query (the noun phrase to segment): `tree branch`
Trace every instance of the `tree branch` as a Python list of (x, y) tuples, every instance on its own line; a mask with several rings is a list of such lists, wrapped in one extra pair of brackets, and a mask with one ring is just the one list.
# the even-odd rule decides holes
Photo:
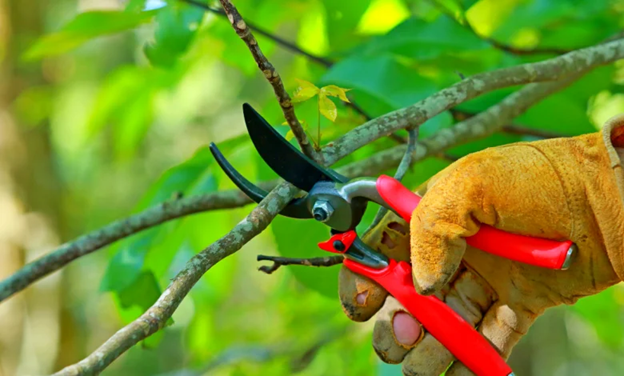
[[(120, 239), (127, 237), (148, 228), (156, 226), (170, 220), (201, 212), (239, 207), (252, 202), (246, 195), (238, 189), (219, 192), (171, 200), (157, 205), (124, 219), (116, 221), (98, 230), (91, 232), (63, 245), (50, 253), (38, 259), (27, 264), (12, 275), (0, 282), (0, 302), (20, 291), (39, 279), (63, 267), (73, 260), (93, 252)], [(265, 188), (274, 187), (276, 182), (262, 184)]]
[(344, 261), (344, 256), (334, 256), (310, 258), (291, 258), (262, 255), (257, 255), (257, 261), (272, 261), (274, 265), (268, 266), (266, 265), (259, 267), (259, 270), (267, 274), (271, 274), (281, 266), (293, 265), (297, 265), (317, 267), (328, 267), (340, 264)]
[(578, 50), (561, 56), (540, 62), (526, 64), (475, 75), (420, 101), (415, 104), (392, 112), (367, 122), (339, 138), (324, 148), (325, 161), (329, 166), (344, 156), (377, 139), (400, 129), (418, 126), (434, 116), (455, 106), (485, 93), (506, 87), (529, 83), (552, 81), (557, 81), (568, 76), (583, 74), (596, 67), (624, 58), (624, 40), (620, 40)]
[(278, 73), (262, 52), (257, 42), (250, 29), (234, 5), (228, 0), (220, 0), (223, 8), (232, 26), (237, 34), (246, 44), (259, 68), (262, 72), (273, 88), (285, 118), (289, 125), (302, 150), (307, 156), (320, 163), (322, 162), (322, 158), (311, 145), (294, 111), (294, 107), (290, 97), (286, 90)]
[[(413, 154), (412, 163), (422, 160), (427, 157), (437, 155), (449, 148), (485, 137), (499, 130), (509, 121), (548, 96), (564, 88), (579, 78), (580, 74), (557, 82), (538, 84), (531, 84), (520, 90), (510, 95), (498, 104), (491, 107), (487, 110), (456, 124), (454, 127), (436, 133), (417, 143), (417, 151)], [(400, 145), (380, 152), (364, 160), (352, 163), (341, 171), (345, 174), (350, 174), (352, 170), (367, 176), (370, 170), (384, 171), (393, 167), (401, 160), (407, 148), (407, 145)]]
[(196, 282), (200, 279), (202, 275), (218, 262), (238, 250), (246, 243), (265, 229), (272, 220), (295, 195), (298, 190), (288, 183), (282, 183), (272, 190), (267, 196), (247, 217), (240, 222), (226, 235), (190, 259), (185, 266), (177, 275), (155, 304), (136, 320), (117, 332), (93, 353), (78, 363), (67, 367), (55, 374), (59, 376), (90, 375), (98, 374), (124, 352), (137, 343), (164, 327), (167, 321)]

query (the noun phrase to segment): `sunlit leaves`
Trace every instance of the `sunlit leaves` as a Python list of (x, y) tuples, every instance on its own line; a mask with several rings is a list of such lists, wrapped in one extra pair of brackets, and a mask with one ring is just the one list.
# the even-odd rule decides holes
[[(362, 17), (357, 27), (357, 32), (364, 34), (382, 34), (387, 32), (410, 16), (410, 13), (403, 1), (397, 0), (373, 0), (365, 13)], [(383, 17), (378, 16), (383, 13)]]
[(335, 103), (328, 98), (326, 94), (322, 93), (319, 94), (318, 105), (320, 113), (328, 119), (333, 122), (336, 120), (337, 114), (337, 109)]
[[(335, 122), (338, 114), (336, 105), (329, 97), (336, 97), (345, 102), (350, 103), (345, 93), (351, 89), (342, 88), (335, 85), (329, 85), (319, 88), (315, 85), (307, 81), (299, 79), (296, 79), (299, 84), (298, 88), (295, 91), (292, 100), (293, 103), (301, 103), (307, 101), (316, 96), (317, 96), (317, 106), (319, 115), (316, 140), (316, 148), (320, 147), (321, 134), (320, 127), (320, 116), (323, 116), (332, 122)], [(289, 140), (294, 136), (290, 130), (286, 137)]]
[(149, 22), (155, 16), (155, 11), (145, 12), (101, 11), (93, 11), (79, 14), (71, 21), (65, 25), (57, 32), (47, 35), (40, 39), (25, 52), (24, 58), (31, 60), (51, 56), (63, 54), (77, 47), (94, 38), (133, 29), (142, 24)]
[(332, 67), (322, 79), (321, 82), (332, 83), (352, 88), (359, 93), (365, 93), (375, 98), (377, 103), (367, 103), (366, 108), (374, 113), (381, 112), (387, 112), (411, 104), (433, 93), (437, 88), (435, 82), (425, 78), (412, 69), (402, 64), (398, 60), (387, 54), (368, 57), (356, 56), (343, 60)]
[(305, 80), (297, 79), (299, 86), (295, 91), (292, 101), (294, 103), (300, 103), (309, 100), (318, 94), (318, 108), (320, 113), (328, 119), (333, 122), (336, 120), (337, 114), (337, 110), (336, 106), (328, 97), (330, 96), (337, 97), (341, 100), (348, 103), (349, 100), (346, 96), (346, 92), (350, 90), (339, 87), (335, 85), (328, 85), (321, 88), (316, 87), (315, 85)]
[(298, 103), (303, 102), (313, 97), (318, 94), (320, 89), (313, 84), (307, 81), (299, 79), (295, 79), (299, 83), (299, 87), (295, 91), (292, 100), (293, 103)]

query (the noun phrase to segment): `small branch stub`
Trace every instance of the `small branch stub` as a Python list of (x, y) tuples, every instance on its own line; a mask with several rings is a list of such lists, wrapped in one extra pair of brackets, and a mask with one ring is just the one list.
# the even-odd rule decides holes
[(273, 265), (270, 266), (266, 265), (259, 267), (259, 270), (267, 274), (271, 274), (282, 266), (295, 265), (317, 267), (328, 267), (340, 264), (344, 261), (344, 256), (334, 256), (311, 258), (294, 258), (278, 257), (262, 255), (257, 255), (257, 261), (272, 261)]

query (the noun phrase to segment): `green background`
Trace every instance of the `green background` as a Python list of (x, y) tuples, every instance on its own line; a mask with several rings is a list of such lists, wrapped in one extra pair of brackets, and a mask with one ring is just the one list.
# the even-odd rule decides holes
[[(179, 1), (57, 0), (0, 1), (0, 129), (0, 139), (9, 151), (0, 166), (0, 203), (9, 202), (0, 216), (7, 223), (24, 223), (19, 232), (0, 231), (0, 242), (17, 245), (0, 249), (0, 274), (7, 275), (21, 263), (80, 235), (180, 194), (186, 196), (235, 188), (212, 159), (206, 145), (215, 141), (231, 162), (252, 182), (276, 178), (259, 158), (245, 134), (241, 105), (248, 101), (284, 134), (288, 131), (272, 90), (225, 18)], [(623, 24), (624, 2), (597, 0), (566, 1), (526, 0), (234, 0), (244, 19), (333, 63), (330, 68), (281, 47), (268, 38), (256, 34), (261, 49), (278, 70), (289, 93), (297, 89), (296, 77), (322, 86), (331, 84), (350, 89), (351, 98), (372, 117), (412, 104), (468, 75), (557, 56), (554, 52), (519, 54), (512, 49), (568, 50), (594, 45), (618, 33)], [(210, 270), (189, 293), (167, 328), (130, 350), (106, 370), (104, 375), (400, 375), (400, 367), (379, 363), (370, 344), (373, 323), (355, 324), (344, 317), (337, 296), (337, 267), (322, 269), (291, 266), (267, 276), (257, 271), (257, 254), (311, 257), (323, 255), (315, 244), (329, 235), (323, 225), (277, 217), (268, 230)], [(63, 273), (42, 281), (1, 308), (0, 375), (48, 373), (78, 361), (150, 306), (188, 259), (225, 234), (253, 208), (248, 207), (192, 215), (143, 232), (70, 264)], [(596, 296), (581, 300), (576, 306), (552, 309), (536, 323), (514, 352), (510, 362), (518, 375), (623, 375), (624, 289), (618, 285)], [(608, 117), (624, 111), (622, 64), (600, 68), (528, 110), (514, 124), (568, 136), (596, 131)], [(490, 146), (537, 138), (501, 132), (418, 163), (406, 176), (405, 183), (412, 188), (463, 155)], [(338, 121), (320, 120), (323, 145), (365, 121), (361, 115), (338, 104)], [(488, 108), (518, 88), (500, 90), (458, 106), (462, 113), (475, 114)], [(391, 139), (380, 139), (341, 161), (338, 167), (397, 144)], [(423, 124), (419, 137), (425, 137), (457, 121), (448, 111)], [(317, 126), (318, 116), (314, 100), (296, 106), (299, 118)]]

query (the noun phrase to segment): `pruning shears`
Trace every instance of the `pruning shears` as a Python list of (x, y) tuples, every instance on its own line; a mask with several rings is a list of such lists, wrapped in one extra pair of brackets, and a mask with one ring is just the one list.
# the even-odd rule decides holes
[[(350, 179), (330, 169), (323, 167), (304, 155), (279, 134), (265, 119), (248, 104), (244, 104), (243, 109), (246, 126), (254, 146), (264, 161), (282, 178), (308, 194), (303, 197), (293, 199), (279, 214), (298, 219), (313, 219), (322, 222), (331, 228), (332, 238), (318, 245), (323, 250), (344, 255), (344, 265), (352, 271), (370, 278), (380, 284), (404, 306), (423, 326), (426, 330), (440, 342), (461, 362), (476, 374), (482, 376), (508, 376), (514, 373), (487, 340), (459, 315), (437, 297), (419, 295), (414, 288), (410, 265), (404, 261), (398, 262), (372, 249), (357, 236), (355, 229), (362, 219), (367, 205), (371, 201), (393, 211), (408, 222), (421, 199), (395, 179), (385, 175), (375, 178), (362, 178)], [(466, 239), (468, 244), (481, 250), (509, 259), (550, 269), (567, 269), (577, 251), (576, 245), (570, 241), (561, 242), (509, 233), (483, 224), (477, 234)], [(218, 163), (231, 180), (252, 200), (259, 202), (269, 193), (247, 180), (227, 161), (215, 144), (211, 142), (210, 149)]]

